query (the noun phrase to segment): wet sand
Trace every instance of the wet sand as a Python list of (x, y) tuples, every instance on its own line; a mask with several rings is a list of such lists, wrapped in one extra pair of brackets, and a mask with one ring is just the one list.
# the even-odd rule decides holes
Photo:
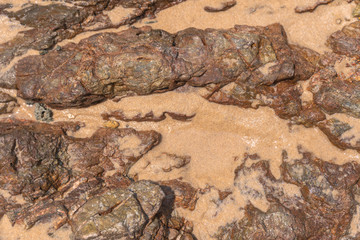
[[(280, 177), (281, 154), (283, 150), (287, 151), (290, 159), (300, 158), (298, 145), (324, 160), (340, 164), (352, 161), (360, 162), (360, 154), (353, 150), (343, 151), (332, 145), (328, 139), (319, 129), (300, 126), (289, 127), (288, 122), (277, 117), (272, 109), (262, 107), (258, 109), (244, 109), (234, 106), (226, 106), (209, 102), (201, 97), (202, 92), (195, 87), (171, 92), (138, 97), (129, 97), (116, 102), (110, 100), (88, 108), (80, 109), (54, 110), (54, 121), (81, 121), (87, 125), (73, 135), (79, 137), (88, 137), (106, 122), (101, 117), (101, 113), (121, 110), (128, 116), (153, 111), (156, 116), (166, 111), (190, 115), (195, 114), (191, 121), (181, 122), (168, 117), (162, 122), (125, 122), (119, 121), (120, 127), (130, 127), (140, 130), (155, 130), (162, 134), (162, 142), (136, 163), (131, 169), (129, 174), (139, 179), (149, 179), (154, 181), (175, 179), (179, 178), (197, 188), (210, 189), (207, 193), (200, 195), (195, 211), (180, 209), (175, 213), (186, 218), (194, 223), (194, 234), (200, 240), (210, 239), (218, 227), (242, 217), (244, 205), (251, 203), (261, 210), (266, 211), (269, 205), (265, 197), (255, 199), (250, 195), (243, 194), (240, 188), (234, 186), (234, 169), (244, 162), (244, 154), (258, 154), (262, 160), (269, 160), (271, 171), (276, 178)], [(290, 42), (311, 48), (322, 53), (329, 50), (325, 45), (326, 39), (330, 34), (352, 21), (351, 14), (354, 4), (349, 4), (344, 1), (335, 1), (328, 5), (320, 6), (312, 13), (297, 14), (294, 10), (296, 6), (314, 2), (312, 1), (291, 0), (247, 1), (237, 1), (237, 5), (225, 12), (209, 13), (202, 10), (206, 6), (217, 6), (223, 1), (213, 0), (189, 0), (186, 2), (160, 12), (155, 19), (145, 19), (134, 25), (138, 27), (148, 25), (168, 31), (172, 33), (189, 27), (206, 28), (230, 28), (236, 24), (259, 25), (263, 26), (277, 22), (283, 24)], [(0, 239), (22, 239), (33, 231), (39, 240), (54, 239), (70, 239), (70, 229), (63, 229), (59, 238), (47, 236), (46, 232), (50, 225), (38, 225), (29, 231), (22, 230), (22, 226), (11, 227), (5, 216), (0, 223)], [(164, 153), (190, 156), (192, 161), (184, 167), (167, 172), (163, 171), (164, 162), (158, 159)], [(20, 105), (13, 114), (0, 116), (35, 120), (33, 113), (34, 108), (18, 98)], [(262, 191), (262, 186), (257, 180), (258, 172), (254, 172), (250, 175), (239, 177), (237, 186), (247, 186)], [(354, 131), (360, 129), (359, 120), (343, 114), (331, 116), (347, 122), (354, 127)], [(299, 189), (293, 185), (283, 184), (282, 188), (286, 189), (286, 193), (292, 195), (300, 195)], [(112, 22), (117, 22), (125, 16), (118, 7), (112, 11)], [(231, 196), (220, 203), (218, 190), (234, 192)], [(61, 45), (72, 41), (76, 42), (94, 33), (84, 33), (71, 40), (65, 40)], [(0, 17), (0, 25), (9, 28), (9, 24), (17, 26), (15, 22), (2, 22)], [(303, 95), (304, 100), (313, 98), (310, 92)], [(17, 91), (5, 90), (15, 97)], [(353, 222), (352, 228), (355, 232), (357, 227)], [(301, 84), (305, 90), (307, 81)], [(18, 31), (17, 27), (13, 27), (11, 31)], [(119, 31), (117, 28), (105, 31)], [(339, 63), (339, 69), (344, 67)], [(251, 164), (257, 161), (245, 162)], [(156, 23), (149, 24), (149, 20)]]

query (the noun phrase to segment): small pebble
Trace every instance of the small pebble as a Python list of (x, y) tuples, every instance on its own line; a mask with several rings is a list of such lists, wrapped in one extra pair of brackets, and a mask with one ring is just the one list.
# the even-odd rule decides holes
[(44, 55), (48, 53), (48, 50), (41, 50), (40, 53), (40, 55)]
[(153, 21), (146, 21), (145, 24), (150, 24), (157, 23), (157, 21), (155, 20), (151, 20)]
[(340, 19), (336, 19), (336, 24), (340, 25), (342, 23), (342, 19), (338, 18)]
[(52, 110), (48, 108), (43, 104), (39, 103), (35, 103), (35, 108), (34, 113), (36, 120), (40, 121), (49, 122), (53, 121), (53, 114)]
[(117, 121), (109, 120), (111, 121), (107, 121), (102, 125), (107, 128), (112, 128), (114, 129), (119, 127), (119, 123)]

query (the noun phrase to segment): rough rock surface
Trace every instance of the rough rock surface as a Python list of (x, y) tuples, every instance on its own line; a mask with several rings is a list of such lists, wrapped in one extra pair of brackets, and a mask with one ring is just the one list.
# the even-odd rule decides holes
[(160, 208), (164, 194), (159, 186), (146, 181), (141, 181), (133, 184), (127, 189), (115, 189), (94, 197), (90, 199), (82, 206), (78, 210), (71, 219), (70, 223), (75, 234), (75, 239), (83, 240), (88, 239), (137, 239), (141, 236), (147, 222), (151, 221)]
[(160, 140), (160, 134), (153, 131), (138, 132), (132, 129), (99, 129), (91, 138), (85, 139), (79, 139), (68, 137), (61, 126), (32, 123), (2, 122), (0, 125), (0, 142), (1, 146), (0, 155), (1, 162), (0, 183), (0, 188), (8, 190), (14, 195), (21, 194), (32, 199), (44, 196), (54, 191), (69, 181), (73, 177), (77, 176), (86, 177), (94, 177), (102, 175), (104, 172), (115, 169), (121, 173), (126, 174), (129, 167), (144, 154), (154, 146), (158, 144)]
[(291, 240), (294, 239), (306, 239), (304, 235), (304, 228), (300, 220), (291, 214), (290, 211), (279, 204), (275, 203), (270, 206), (268, 211), (264, 213), (251, 205), (248, 205), (245, 210), (246, 212), (244, 218), (238, 222), (234, 222), (223, 227), (219, 231), (217, 235), (217, 239), (225, 240), (242, 239), (246, 240), (275, 239)]
[[(164, 31), (149, 28), (131, 29), (118, 33), (104, 33), (95, 35), (76, 44), (70, 44), (63, 47), (61, 51), (51, 51), (43, 56), (32, 56), (24, 58), (15, 66), (17, 87), (22, 98), (39, 101), (47, 104), (52, 107), (58, 108), (86, 106), (115, 96), (142, 95), (171, 90), (186, 83), (195, 86), (204, 86), (210, 83), (224, 85), (235, 80), (249, 88), (253, 88), (264, 85), (271, 85), (277, 82), (288, 79), (307, 79), (315, 68), (303, 58), (299, 52), (292, 49), (287, 43), (286, 35), (282, 27), (278, 23), (267, 27), (257, 27), (239, 26), (226, 30), (216, 30), (212, 29), (202, 30), (190, 28), (172, 35)], [(299, 62), (303, 65), (296, 66)]]
[(30, 228), (37, 223), (52, 220), (54, 231), (69, 222), (76, 239), (127, 239), (131, 238), (140, 239), (169, 239), (170, 230), (178, 236), (186, 236), (189, 240), (193, 239), (192, 234), (192, 225), (182, 218), (175, 218), (171, 215), (174, 208), (180, 207), (194, 209), (197, 200), (196, 191), (190, 184), (179, 181), (165, 182), (161, 185), (147, 181), (135, 181), (127, 177), (127, 171), (131, 165), (160, 141), (160, 134), (153, 131), (136, 131), (132, 129), (117, 129), (107, 128), (100, 129), (89, 138), (76, 138), (66, 135), (70, 131), (75, 131), (79, 128), (79, 124), (61, 123), (51, 124), (12, 120), (2, 120), (0, 124), (0, 190), (24, 200), (20, 203), (0, 195), (0, 217), (5, 213), (13, 224), (24, 224), (26, 228)]
[(342, 149), (351, 149), (360, 150), (360, 143), (358, 139), (355, 138), (358, 136), (353, 135), (344, 137), (344, 133), (350, 131), (353, 127), (348, 124), (349, 123), (343, 122), (335, 118), (331, 118), (331, 119), (320, 122), (318, 124), (319, 129), (323, 131), (328, 137), (331, 142), (336, 146)]
[(103, 113), (102, 116), (104, 120), (108, 120), (111, 118), (115, 118), (115, 119), (127, 122), (134, 121), (141, 122), (150, 121), (157, 122), (162, 121), (166, 119), (167, 115), (171, 117), (172, 119), (182, 121), (187, 121), (192, 119), (195, 115), (185, 115), (180, 113), (170, 112), (163, 112), (162, 114), (158, 115), (155, 114), (151, 111), (147, 113), (143, 114), (139, 113), (134, 116), (127, 116), (123, 111), (119, 110), (108, 113)]
[(338, 31), (332, 34), (329, 38), (327, 42), (334, 52), (340, 54), (351, 56), (359, 56), (360, 52), (360, 21), (356, 21), (346, 26), (340, 31)]
[(314, 102), (324, 110), (327, 114), (341, 113), (345, 113), (357, 118), (360, 118), (360, 83), (358, 79), (360, 75), (358, 68), (351, 77), (347, 78), (340, 75), (331, 67), (321, 70), (312, 76), (310, 85), (310, 89), (314, 96)]
[[(335, 239), (348, 235), (353, 209), (356, 205), (352, 191), (359, 180), (360, 166), (356, 163), (349, 163), (342, 165), (338, 165), (323, 161), (310, 153), (302, 151), (300, 146), (299, 151), (304, 157), (300, 159), (287, 159), (286, 151), (283, 155), (284, 161), (281, 167), (282, 171), (280, 180), (276, 180), (271, 173), (267, 161), (260, 160), (248, 167), (243, 164), (236, 170), (235, 185), (245, 194), (258, 198), (265, 197), (269, 203), (267, 212), (262, 212), (250, 204), (245, 210), (245, 217), (240, 220), (219, 228), (217, 239)], [(248, 186), (244, 185), (244, 176), (256, 176), (255, 180), (261, 185)], [(293, 195), (282, 188), (285, 184), (294, 189), (299, 188), (301, 195)]]
[[(88, 27), (100, 20), (98, 15), (102, 15), (104, 10), (110, 10), (117, 6), (122, 6), (126, 8), (134, 8), (138, 11), (135, 15), (131, 15), (127, 18), (119, 25), (128, 24), (138, 19), (155, 13), (163, 9), (183, 1), (179, 0), (157, 0), (153, 1), (141, 0), (130, 1), (118, 0), (100, 0), (96, 1), (67, 1), (75, 4), (72, 6), (61, 4), (39, 5), (35, 4), (14, 12), (8, 11), (4, 8), (1, 13), (6, 15), (10, 18), (15, 19), (25, 26), (31, 27), (34, 29), (22, 32), (25, 36), (22, 40), (19, 36), (9, 42), (3, 44), (3, 47), (8, 49), (16, 55), (23, 49), (30, 48), (38, 50), (45, 50), (53, 47), (56, 43), (65, 39), (70, 38), (81, 32), (86, 31)], [(110, 22), (106, 22), (104, 26), (100, 26), (90, 30), (97, 30), (110, 27), (116, 27)], [(10, 45), (14, 47), (22, 47), (19, 49), (9, 49)], [(6, 61), (1, 61), (2, 65)], [(6, 55), (3, 56), (11, 57)]]
[[(0, 45), (0, 69), (8, 65), (13, 58), (24, 54), (30, 49), (40, 50), (42, 54), (46, 54), (48, 49), (52, 48), (60, 41), (71, 38), (84, 31), (91, 31), (109, 28), (119, 27), (119, 26), (133, 23), (142, 18), (148, 16), (152, 16), (157, 12), (163, 9), (179, 3), (185, 0), (133, 0), (135, 1), (119, 0), (73, 1), (69, 0), (68, 3), (73, 3), (73, 6), (61, 4), (41, 5), (34, 4), (17, 11), (7, 11), (7, 8), (11, 8), (11, 4), (5, 5), (1, 8), (0, 14), (5, 14), (10, 18), (19, 21), (22, 25), (33, 28), (19, 33), (14, 39)], [(110, 10), (117, 6), (122, 6), (126, 8), (134, 8), (134, 12), (125, 18), (119, 23), (112, 23), (108, 15), (104, 14), (104, 10)], [(13, 77), (10, 81), (8, 78), (12, 73), (14, 69), (11, 69), (0, 76), (0, 87), (15, 88), (15, 84)]]
[(118, 164), (117, 171), (125, 174), (130, 165), (159, 142), (160, 136), (158, 133), (152, 131), (144, 132), (138, 132), (132, 129), (99, 129), (90, 139), (78, 139), (67, 136), (64, 132), (64, 127), (57, 125), (50, 125), (28, 122), (24, 123), (12, 122), (1, 122), (1, 132), (0, 136), (1, 150), (1, 169), (0, 178), (1, 188), (8, 190), (15, 195), (20, 193), (24, 196), (33, 199), (46, 195), (54, 191), (69, 181), (73, 177), (79, 176), (94, 177), (99, 176), (106, 171), (115, 169), (114, 165)]
[(5, 93), (0, 91), (0, 114), (10, 113), (18, 106), (16, 98), (14, 98), (11, 96)]

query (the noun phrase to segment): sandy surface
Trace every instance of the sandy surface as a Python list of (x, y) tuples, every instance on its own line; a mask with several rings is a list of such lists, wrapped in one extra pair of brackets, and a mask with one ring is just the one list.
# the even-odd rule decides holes
[[(277, 117), (270, 108), (262, 108), (255, 110), (221, 105), (209, 102), (202, 98), (199, 90), (191, 88), (186, 92), (177, 91), (147, 96), (126, 98), (117, 103), (110, 100), (89, 108), (54, 111), (54, 120), (59, 121), (83, 121), (87, 126), (76, 133), (76, 137), (88, 137), (106, 122), (100, 117), (101, 113), (121, 110), (129, 116), (139, 113), (153, 112), (159, 116), (164, 110), (188, 115), (197, 114), (191, 121), (183, 122), (174, 120), (169, 117), (161, 122), (119, 122), (121, 127), (132, 127), (138, 130), (147, 130), (152, 129), (162, 134), (162, 142), (132, 167), (129, 174), (140, 179), (163, 180), (180, 178), (198, 188), (210, 188), (209, 192), (200, 196), (195, 211), (180, 210), (176, 213), (194, 222), (194, 232), (199, 240), (209, 240), (218, 227), (242, 217), (244, 205), (250, 203), (266, 212), (268, 203), (265, 197), (255, 199), (248, 195), (241, 193), (241, 188), (234, 186), (234, 169), (244, 161), (244, 153), (256, 153), (264, 160), (269, 160), (272, 172), (277, 179), (280, 175), (281, 154), (283, 150), (287, 151), (290, 159), (299, 157), (298, 146), (313, 153), (321, 159), (339, 164), (351, 161), (360, 162), (360, 154), (352, 150), (342, 151), (331, 144), (328, 139), (320, 130), (301, 126), (288, 127), (288, 122)], [(272, 23), (279, 22), (284, 25), (291, 43), (299, 44), (321, 52), (329, 51), (324, 42), (330, 33), (340, 29), (351, 20), (351, 12), (354, 5), (341, 1), (335, 1), (331, 4), (319, 7), (312, 13), (296, 14), (293, 9), (298, 5), (308, 4), (314, 1), (289, 0), (249, 1), (239, 0), (236, 6), (225, 12), (209, 13), (203, 10), (204, 6), (217, 6), (223, 1), (213, 0), (189, 0), (184, 3), (160, 12), (155, 20), (145, 19), (134, 26), (149, 25), (153, 27), (175, 32), (189, 27), (206, 28), (229, 28), (237, 24), (260, 25), (264, 26)], [(24, 239), (30, 232), (35, 232), (34, 239), (69, 239), (70, 230), (63, 229), (59, 238), (48, 236), (46, 232), (50, 224), (38, 225), (27, 232), (19, 226), (11, 227), (6, 217), (0, 221), (0, 239)], [(162, 171), (164, 160), (159, 160), (164, 152), (172, 154), (191, 156), (191, 162), (184, 167), (167, 172)], [(262, 186), (257, 180), (258, 172), (254, 172), (249, 175), (239, 177), (237, 186), (249, 186), (261, 192)], [(21, 118), (34, 120), (33, 108), (19, 98), (20, 106), (12, 116)], [(18, 31), (16, 23), (5, 19), (2, 23), (0, 15), (0, 31)], [(339, 113), (336, 118), (347, 122), (354, 127), (354, 131), (360, 129), (360, 121)], [(228, 190), (233, 192), (232, 196), (218, 205), (218, 190)], [(122, 9), (116, 8), (111, 14), (114, 24), (131, 12), (121, 13)], [(300, 190), (293, 186), (284, 184), (287, 194), (298, 195)], [(93, 33), (84, 33), (72, 40), (67, 40), (61, 45), (71, 41), (77, 42)], [(310, 92), (303, 95), (304, 100), (313, 98)], [(15, 97), (15, 91), (5, 90)], [(1, 4), (10, 0), (0, 0)], [(353, 229), (358, 228), (353, 222)], [(149, 20), (156, 23), (149, 24)], [(304, 89), (307, 83), (303, 82)], [(119, 31), (114, 29), (106, 31)], [(10, 34), (7, 38), (12, 39)]]

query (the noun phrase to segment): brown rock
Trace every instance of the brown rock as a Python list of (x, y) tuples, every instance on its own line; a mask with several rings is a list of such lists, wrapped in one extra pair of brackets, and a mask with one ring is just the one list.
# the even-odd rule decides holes
[(332, 49), (335, 53), (350, 56), (359, 56), (360, 52), (360, 21), (356, 21), (346, 26), (341, 30), (334, 33), (328, 38), (327, 43)]
[(147, 113), (143, 114), (140, 113), (134, 116), (127, 116), (123, 111), (119, 110), (108, 113), (103, 113), (102, 116), (104, 120), (109, 120), (110, 118), (114, 118), (118, 120), (129, 122), (131, 121), (144, 122), (146, 121), (157, 122), (165, 120), (167, 115), (171, 117), (172, 119), (182, 121), (187, 121), (192, 119), (195, 115), (195, 114), (191, 115), (187, 115), (179, 113), (171, 112), (164, 112), (160, 115), (156, 115), (151, 111)]
[[(12, 7), (8, 5), (1, 9), (1, 13), (6, 15), (11, 18), (17, 20), (24, 26), (32, 27), (33, 29), (22, 32), (25, 36), (18, 35), (12, 40), (6, 43), (0, 45), (0, 66), (6, 65), (16, 56), (21, 55), (29, 49), (44, 50), (52, 48), (56, 43), (66, 39), (71, 38), (84, 31), (101, 29), (115, 27), (136, 22), (137, 20), (150, 15), (153, 15), (163, 9), (179, 3), (186, 0), (157, 0), (153, 1), (145, 0), (135, 0), (131, 1), (119, 0), (76, 1), (68, 0), (65, 2), (70, 2), (77, 6), (70, 6), (62, 4), (52, 4), (43, 6), (34, 4), (17, 11), (7, 11), (6, 8)], [(105, 10), (110, 10), (117, 6), (120, 6), (137, 9), (121, 22), (116, 24), (112, 23), (107, 15), (102, 12)]]
[(53, 125), (28, 122), (0, 122), (0, 157), (1, 161), (0, 182), (0, 188), (8, 190), (14, 195), (21, 194), (30, 199), (35, 199), (52, 193), (68, 182), (73, 177), (92, 177), (101, 176), (105, 171), (112, 170), (117, 165), (118, 169), (122, 174), (126, 174), (129, 167), (138, 159), (160, 141), (160, 134), (153, 131), (138, 132), (132, 129), (99, 129), (91, 138), (85, 139), (78, 139), (66, 136), (64, 129), (60, 125)]
[(16, 66), (16, 78), (20, 96), (26, 99), (40, 101), (56, 108), (87, 106), (113, 96), (141, 95), (171, 90), (188, 82), (192, 86), (203, 86), (211, 83), (224, 84), (235, 80), (250, 88), (254, 88), (262, 85), (271, 85), (277, 82), (288, 79), (302, 78), (312, 72), (313, 66), (309, 71), (307, 65), (295, 68), (296, 63), (305, 62), (304, 58), (288, 45), (284, 30), (280, 25), (275, 24), (267, 27), (236, 26), (232, 29), (224, 30), (209, 29), (205, 30), (187, 29), (172, 35), (164, 31), (147, 28), (126, 30), (119, 33), (104, 33), (95, 35), (76, 44), (68, 44), (60, 51), (51, 51), (43, 56), (30, 56), (20, 61)]
[(11, 113), (12, 113), (13, 109), (19, 106), (16, 99), (5, 93), (0, 91), (0, 114)]
[(251, 205), (248, 205), (245, 210), (245, 217), (238, 222), (234, 222), (225, 226), (220, 228), (216, 238), (222, 240), (242, 239), (246, 240), (277, 239), (289, 240), (296, 239), (305, 239), (304, 228), (300, 220), (291, 214), (290, 211), (279, 204), (274, 203), (265, 214)]
[[(353, 135), (348, 137), (343, 137), (343, 134), (348, 131), (352, 129), (352, 127), (347, 123), (341, 121), (335, 118), (331, 118), (331, 119), (320, 122), (318, 124), (319, 129), (324, 132), (332, 143), (336, 146), (342, 149), (351, 149), (360, 150), (360, 141), (357, 139), (353, 138), (357, 137)], [(355, 140), (354, 142), (353, 139)]]
[(357, 79), (360, 74), (360, 72), (356, 69), (352, 76), (348, 78), (344, 77), (336, 72), (334, 68), (329, 67), (321, 70), (317, 73), (312, 76), (310, 86), (310, 90), (314, 95), (314, 103), (318, 105), (324, 111), (329, 114), (340, 113), (345, 113), (350, 115), (354, 117), (360, 118), (360, 83)]
[(168, 181), (163, 181), (159, 182), (161, 185), (163, 190), (166, 194), (165, 200), (164, 201), (164, 205), (167, 206), (165, 209), (172, 208), (181, 208), (179, 207), (192, 211), (195, 209), (198, 198), (197, 190), (194, 188), (188, 183), (177, 180), (170, 180)]
[[(295, 159), (289, 160), (284, 153), (284, 162), (281, 167), (282, 171), (280, 179), (275, 179), (271, 173), (267, 161), (259, 161), (246, 168), (244, 163), (236, 170), (235, 185), (244, 194), (256, 199), (266, 199), (269, 203), (269, 208), (266, 212), (262, 212), (249, 204), (245, 210), (245, 217), (240, 220), (219, 228), (217, 238), (220, 239), (335, 239), (347, 236), (355, 204), (354, 197), (352, 192), (359, 179), (360, 167), (357, 163), (348, 163), (341, 165), (325, 162), (309, 153), (304, 151), (299, 147), (299, 152), (303, 155), (303, 159)], [(253, 180), (259, 183), (262, 189), (257, 186), (244, 185), (244, 176), (256, 176)], [(285, 190), (284, 184), (300, 188), (301, 196), (293, 195)]]

